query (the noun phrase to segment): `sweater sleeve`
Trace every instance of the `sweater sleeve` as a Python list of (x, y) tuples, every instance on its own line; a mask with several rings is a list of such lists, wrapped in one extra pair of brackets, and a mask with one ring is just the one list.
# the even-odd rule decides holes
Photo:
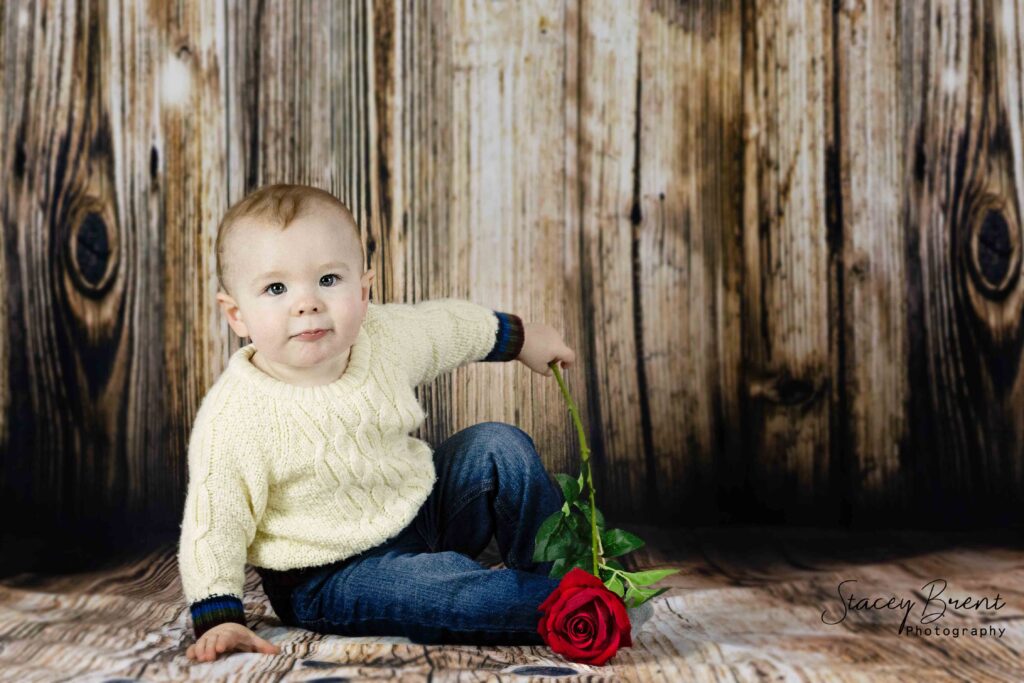
[(262, 515), (267, 500), (267, 475), (261, 465), (253, 433), (248, 429), (249, 436), (235, 436), (240, 430), (227, 430), (234, 417), (223, 411), (220, 418), (209, 416), (216, 408), (212, 401), (197, 416), (189, 442), (188, 459), (189, 478), (180, 537), (178, 560), (184, 595), (189, 605), (196, 640), (211, 628), (225, 622), (246, 624), (242, 600), (243, 596), (247, 548), (254, 538), (258, 521)]
[(440, 375), (473, 361), (494, 362), (507, 362), (518, 357), (524, 342), (524, 327), (521, 319), (515, 314), (496, 311), (469, 301), (447, 298), (408, 304), (386, 303), (383, 308), (390, 323), (390, 342), (394, 347), (396, 360), (406, 368), (410, 381), (414, 386), (430, 382)]

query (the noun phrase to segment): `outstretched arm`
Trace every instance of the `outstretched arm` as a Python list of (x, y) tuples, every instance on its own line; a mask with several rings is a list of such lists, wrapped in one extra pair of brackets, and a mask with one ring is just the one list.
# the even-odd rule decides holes
[(523, 323), (516, 314), (500, 312), (466, 300), (448, 298), (424, 301), (413, 304), (390, 303), (374, 307), (374, 321), (367, 320), (387, 337), (387, 353), (391, 354), (394, 363), (405, 370), (413, 387), (430, 382), (440, 375), (472, 362), (508, 362), (518, 357), (523, 341)]

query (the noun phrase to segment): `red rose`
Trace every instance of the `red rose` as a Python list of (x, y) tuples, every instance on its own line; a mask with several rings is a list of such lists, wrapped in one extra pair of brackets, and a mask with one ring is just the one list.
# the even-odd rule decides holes
[(623, 600), (607, 588), (599, 578), (575, 566), (564, 576), (559, 585), (539, 606), (542, 615), (538, 624), (538, 632), (553, 651), (574, 661), (601, 666), (615, 654), (619, 646), (631, 647), (631, 626)]

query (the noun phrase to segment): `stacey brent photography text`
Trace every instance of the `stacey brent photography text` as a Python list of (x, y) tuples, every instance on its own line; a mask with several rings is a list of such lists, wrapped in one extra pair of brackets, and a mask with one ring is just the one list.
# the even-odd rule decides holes
[(908, 626), (907, 621), (918, 605), (918, 600), (893, 595), (886, 597), (857, 596), (852, 585), (858, 582), (855, 578), (839, 582), (837, 589), (839, 605), (838, 616), (834, 616), (837, 611), (826, 608), (821, 615), (822, 622), (829, 625), (835, 625), (844, 621), (851, 612), (878, 610), (891, 610), (903, 613), (897, 633), (915, 636), (947, 636), (958, 637), (964, 635), (987, 637), (1002, 637), (1005, 628), (986, 625), (974, 625), (955, 627), (941, 627), (936, 623), (947, 615), (947, 609), (958, 611), (997, 611), (1007, 605), (998, 592), (992, 598), (985, 596), (976, 597), (968, 595), (961, 597), (944, 596), (948, 585), (945, 579), (935, 579), (925, 584), (917, 594), (921, 601), (919, 625), (912, 624)]

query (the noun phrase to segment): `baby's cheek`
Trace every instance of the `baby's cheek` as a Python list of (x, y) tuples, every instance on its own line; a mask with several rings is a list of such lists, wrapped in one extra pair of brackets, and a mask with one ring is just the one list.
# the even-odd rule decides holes
[(264, 324), (251, 325), (249, 330), (251, 340), (259, 351), (271, 357), (282, 347), (287, 338), (285, 333), (277, 333), (272, 329), (269, 328)]

